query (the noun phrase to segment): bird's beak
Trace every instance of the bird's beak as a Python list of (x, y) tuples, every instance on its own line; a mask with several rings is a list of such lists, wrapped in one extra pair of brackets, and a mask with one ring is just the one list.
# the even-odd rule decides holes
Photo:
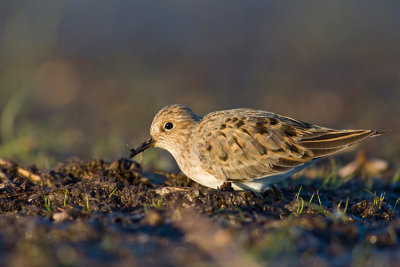
[(155, 141), (152, 137), (144, 142), (138, 147), (136, 149), (132, 148), (129, 148), (130, 154), (129, 158), (132, 158), (138, 154), (149, 148), (154, 147), (155, 143)]

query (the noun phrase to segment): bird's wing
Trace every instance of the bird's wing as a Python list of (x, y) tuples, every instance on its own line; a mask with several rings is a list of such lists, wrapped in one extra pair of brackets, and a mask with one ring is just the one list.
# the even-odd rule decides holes
[(202, 121), (199, 126), (200, 140), (198, 148), (203, 168), (207, 170), (210, 174), (223, 181), (250, 181), (258, 178), (287, 173), (296, 168), (316, 158), (332, 154), (343, 149), (352, 144), (379, 133), (372, 130), (337, 130), (316, 126), (272, 113), (239, 110), (242, 112), (236, 112), (220, 114), (214, 114), (209, 118)]

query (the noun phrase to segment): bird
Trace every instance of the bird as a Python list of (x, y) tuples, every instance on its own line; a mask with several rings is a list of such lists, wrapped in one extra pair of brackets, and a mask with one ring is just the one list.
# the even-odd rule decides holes
[(155, 116), (150, 127), (151, 137), (136, 148), (129, 148), (131, 158), (151, 147), (158, 147), (169, 151), (175, 159), (180, 169), (185, 175), (201, 185), (215, 189), (221, 189), (227, 185), (235, 190), (262, 192), (269, 186), (273, 186), (283, 180), (306, 167), (311, 165), (320, 158), (334, 154), (360, 141), (386, 133), (389, 131), (363, 130), (339, 130), (315, 125), (271, 112), (246, 108), (241, 108), (211, 112), (204, 116), (197, 116), (187, 105), (174, 104), (163, 107)]

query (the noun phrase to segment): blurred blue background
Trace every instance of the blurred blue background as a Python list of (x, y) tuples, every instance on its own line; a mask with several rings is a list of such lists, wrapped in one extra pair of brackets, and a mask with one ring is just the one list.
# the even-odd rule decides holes
[[(129, 155), (125, 143), (135, 146), (148, 137), (150, 124), (155, 113), (165, 105), (175, 103), (187, 104), (198, 114), (229, 108), (246, 107), (268, 110), (325, 126), (340, 128), (360, 128), (393, 129), (391, 134), (363, 144), (363, 150), (396, 161), (400, 146), (399, 128), (400, 70), (400, 1), (129, 1), (71, 0), (67, 1), (0, 1), (0, 157), (46, 167), (73, 156), (110, 160)], [(148, 168), (175, 169), (174, 164), (169, 155), (154, 149), (145, 153)]]

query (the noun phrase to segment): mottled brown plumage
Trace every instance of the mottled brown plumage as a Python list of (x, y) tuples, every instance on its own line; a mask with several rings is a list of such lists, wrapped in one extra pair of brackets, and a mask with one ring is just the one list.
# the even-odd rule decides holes
[(213, 112), (203, 117), (197, 116), (188, 107), (181, 105), (171, 105), (163, 108), (155, 117), (150, 130), (152, 138), (133, 152), (133, 156), (151, 146), (161, 147), (169, 151), (173, 155), (182, 171), (189, 177), (203, 185), (213, 188), (217, 188), (225, 182), (231, 182), (234, 189), (260, 191), (267, 186), (278, 182), (312, 163), (318, 158), (332, 154), (344, 149), (350, 145), (370, 137), (385, 133), (372, 130), (335, 130), (306, 123), (270, 112), (242, 108)]

